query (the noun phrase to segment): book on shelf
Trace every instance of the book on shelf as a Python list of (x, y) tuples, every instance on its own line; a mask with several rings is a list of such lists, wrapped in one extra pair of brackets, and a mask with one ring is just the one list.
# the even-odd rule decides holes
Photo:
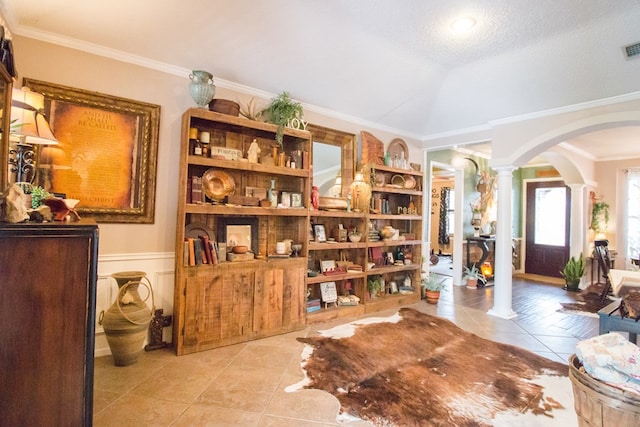
[(211, 243), (208, 236), (206, 235), (200, 235), (199, 238), (201, 239), (204, 253), (204, 255), (203, 262), (205, 259), (207, 264), (213, 264), (213, 256), (211, 248)]
[(194, 249), (195, 265), (199, 265), (203, 264), (202, 253), (202, 241), (199, 239), (193, 239), (194, 247)]
[(204, 195), (202, 187), (202, 177), (196, 176), (192, 176), (189, 181), (191, 182), (190, 189), (190, 203), (200, 203), (204, 202)]
[(308, 306), (306, 310), (308, 314), (309, 313), (310, 313), (318, 311), (321, 309), (321, 306), (319, 305), (315, 306)]
[(196, 265), (195, 260), (195, 246), (194, 239), (192, 238), (187, 238), (189, 252), (188, 265), (192, 266)]
[(308, 299), (306, 303), (307, 307), (312, 306), (320, 306), (321, 301), (319, 300), (321, 299)]

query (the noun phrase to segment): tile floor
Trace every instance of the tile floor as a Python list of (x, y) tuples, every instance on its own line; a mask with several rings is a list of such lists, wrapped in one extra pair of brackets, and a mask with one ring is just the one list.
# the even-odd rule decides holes
[[(300, 357), (303, 346), (294, 339), (347, 321), (341, 320), (328, 324), (312, 325), (301, 331), (185, 356), (176, 357), (170, 349), (145, 352), (136, 364), (126, 367), (115, 367), (110, 356), (96, 358), (94, 384), (94, 423), (95, 427), (110, 426), (317, 426), (369, 426), (362, 421), (339, 425), (336, 419), (339, 408), (337, 399), (325, 392), (310, 389), (288, 394), (284, 389), (302, 379)], [(517, 319), (505, 320), (489, 316), (485, 313), (493, 306), (493, 287), (474, 290), (449, 285), (436, 306), (421, 302), (411, 306), (424, 312), (448, 318), (464, 329), (485, 338), (522, 347), (548, 358), (566, 363), (578, 341), (598, 334), (598, 318), (556, 312), (560, 302), (571, 302), (574, 295), (563, 290), (561, 286), (514, 279), (513, 288), (513, 308), (518, 314)], [(395, 310), (374, 315), (392, 315)]]

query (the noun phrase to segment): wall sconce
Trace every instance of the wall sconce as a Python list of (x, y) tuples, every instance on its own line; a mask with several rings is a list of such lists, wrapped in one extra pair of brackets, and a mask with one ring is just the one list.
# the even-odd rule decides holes
[(358, 212), (363, 212), (367, 211), (370, 202), (371, 194), (371, 189), (369, 183), (364, 180), (364, 175), (362, 171), (357, 172), (353, 181), (350, 188), (351, 194), (353, 211)]
[(36, 147), (43, 145), (54, 145), (58, 144), (43, 113), (44, 109), (44, 95), (25, 89), (18, 89), (14, 88), (12, 92), (11, 113), (10, 141), (15, 146), (10, 149), (9, 154), (14, 157), (9, 157), (10, 172), (15, 173), (15, 182), (30, 182), (34, 180), (39, 151)]

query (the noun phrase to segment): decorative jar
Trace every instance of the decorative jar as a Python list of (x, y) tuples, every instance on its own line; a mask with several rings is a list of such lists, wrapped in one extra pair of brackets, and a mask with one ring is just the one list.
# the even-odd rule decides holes
[(208, 105), (214, 97), (216, 88), (214, 84), (212, 74), (206, 71), (200, 70), (193, 70), (189, 77), (192, 80), (189, 84), (189, 91), (192, 98), (195, 101), (199, 108), (203, 108), (208, 109)]

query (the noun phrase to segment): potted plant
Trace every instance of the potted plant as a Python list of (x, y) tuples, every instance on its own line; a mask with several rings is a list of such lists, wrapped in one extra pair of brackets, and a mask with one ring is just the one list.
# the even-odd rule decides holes
[(467, 266), (464, 267), (464, 273), (463, 278), (466, 282), (466, 287), (470, 289), (476, 289), (477, 287), (478, 280), (482, 275), (475, 264), (472, 264), (471, 269)]
[(281, 147), (282, 145), (284, 127), (288, 125), (293, 119), (301, 120), (303, 113), (302, 105), (292, 100), (288, 92), (284, 91), (276, 97), (272, 99), (268, 107), (261, 111), (261, 115), (264, 116), (266, 121), (278, 125), (276, 133), (276, 140)]
[(375, 276), (370, 276), (367, 281), (367, 289), (372, 299), (378, 296), (378, 295), (382, 290), (382, 281), (381, 276), (377, 275), (373, 275)]
[(432, 272), (426, 277), (423, 276), (421, 280), (421, 284), (425, 292), (425, 296), (428, 303), (433, 304), (437, 304), (439, 299), (441, 290), (444, 288), (446, 279), (439, 279), (435, 273)]
[(577, 260), (573, 255), (567, 262), (564, 267), (564, 268), (560, 273), (565, 280), (566, 285), (564, 289), (570, 291), (579, 291), (579, 284), (581, 279), (585, 273), (585, 264), (584, 259), (582, 253), (581, 253)]

